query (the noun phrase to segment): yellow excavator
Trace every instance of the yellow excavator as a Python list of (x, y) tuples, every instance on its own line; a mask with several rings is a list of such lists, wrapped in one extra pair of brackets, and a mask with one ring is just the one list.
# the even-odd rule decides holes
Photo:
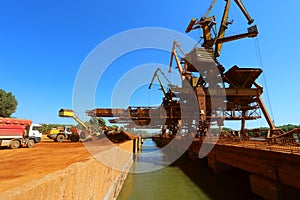
[(91, 133), (91, 131), (90, 131), (88, 126), (77, 116), (76, 115), (73, 110), (69, 109), (60, 109), (59, 112), (59, 117), (69, 117), (73, 118), (76, 122), (84, 128), (85, 129), (80, 132), (80, 141), (86, 141), (91, 139), (92, 138)]

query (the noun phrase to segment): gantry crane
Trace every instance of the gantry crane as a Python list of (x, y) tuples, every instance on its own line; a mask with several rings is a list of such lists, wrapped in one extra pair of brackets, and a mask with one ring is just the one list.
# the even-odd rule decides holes
[[(173, 88), (177, 88), (178, 86), (172, 84), (165, 74), (164, 73), (160, 68), (157, 68), (155, 72), (149, 85), (148, 89), (151, 89), (153, 83), (156, 77), (158, 81), (160, 86), (160, 87), (164, 94), (161, 105), (160, 106), (157, 111), (161, 112), (160, 113), (161, 118), (165, 118), (165, 123), (163, 127), (162, 128), (164, 133), (166, 129), (168, 129), (174, 133), (178, 130), (179, 125), (181, 117), (181, 111), (180, 104), (176, 96), (173, 92)], [(168, 90), (166, 90), (161, 79), (159, 75), (159, 73), (161, 74), (168, 83)], [(163, 109), (165, 112), (165, 114), (163, 114)]]
[[(166, 126), (172, 131), (185, 127), (190, 132), (197, 131), (205, 136), (211, 125), (217, 125), (221, 128), (224, 120), (241, 120), (241, 136), (245, 132), (245, 120), (254, 120), (261, 117), (259, 110), (262, 110), (271, 130), (276, 129), (262, 101), (261, 96), (263, 88), (255, 82), (262, 72), (260, 68), (242, 68), (234, 66), (225, 72), (225, 68), (216, 60), (220, 55), (223, 43), (249, 37), (256, 37), (258, 33), (256, 25), (249, 27), (247, 33), (230, 36), (225, 36), (226, 29), (233, 21), (228, 21), (228, 17), (231, 0), (225, 0), (225, 6), (219, 30), (216, 30), (216, 17), (212, 16), (208, 17), (217, 0), (214, 0), (211, 5), (206, 14), (199, 21), (195, 18), (191, 20), (186, 30), (187, 33), (195, 29), (202, 29), (204, 41), (201, 48), (196, 47), (188, 53), (185, 53), (178, 42), (174, 41), (171, 53), (170, 66), (169, 72), (171, 72), (174, 59), (183, 85), (175, 87), (169, 82), (168, 92), (164, 87), (158, 73), (165, 74), (159, 69), (156, 70), (149, 86), (150, 89), (153, 81), (157, 77), (164, 95), (163, 101), (160, 107), (139, 107), (135, 109), (130, 108), (116, 111), (115, 109), (97, 109), (89, 111), (89, 115), (117, 117), (113, 122), (119, 122), (130, 123), (131, 120), (137, 125), (146, 125), (151, 124), (159, 128), (161, 121), (166, 122), (162, 126), (164, 130)], [(250, 25), (255, 21), (250, 17), (241, 0), (233, 0), (241, 10)], [(214, 105), (212, 105), (212, 100), (216, 100)], [(196, 101), (192, 100), (196, 97)]]
[[(204, 42), (202, 44), (202, 48), (195, 47), (191, 52), (185, 53), (178, 42), (174, 41), (171, 53), (170, 67), (169, 72), (171, 72), (174, 59), (176, 62), (178, 71), (182, 81), (182, 89), (174, 89), (173, 92), (183, 92), (187, 82), (189, 82), (188, 87), (192, 87), (197, 97), (199, 110), (201, 115), (198, 128), (200, 132), (205, 132), (212, 122), (216, 122), (219, 126), (223, 126), (223, 120), (241, 120), (241, 132), (245, 131), (245, 120), (253, 120), (261, 117), (258, 110), (261, 109), (272, 131), (275, 127), (270, 117), (260, 96), (264, 89), (258, 84), (255, 81), (262, 72), (262, 70), (257, 68), (241, 68), (234, 66), (225, 73), (225, 68), (216, 60), (220, 55), (223, 43), (232, 41), (248, 37), (256, 37), (258, 33), (256, 25), (249, 27), (246, 33), (225, 37), (225, 32), (228, 26), (233, 21), (228, 21), (228, 17), (231, 0), (225, 0), (226, 2), (219, 30), (216, 30), (216, 16), (208, 17), (217, 0), (214, 0), (205, 15), (199, 20), (193, 18), (190, 22), (186, 30), (187, 33), (195, 29), (202, 29)], [(234, 0), (245, 16), (250, 26), (254, 21), (250, 16), (240, 0)], [(218, 94), (223, 90), (226, 94), (223, 94), (226, 98), (223, 103), (219, 102), (218, 108), (212, 108), (211, 101), (213, 99), (219, 98)], [(177, 54), (179, 49), (181, 55)], [(222, 78), (217, 78), (218, 75)]]

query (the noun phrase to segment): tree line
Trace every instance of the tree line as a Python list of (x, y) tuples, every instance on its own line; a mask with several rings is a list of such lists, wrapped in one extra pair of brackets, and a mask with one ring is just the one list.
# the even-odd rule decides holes
[[(300, 128), (300, 124), (298, 125), (291, 124), (287, 124), (287, 125), (276, 126), (276, 128), (281, 129), (286, 132), (287, 132), (295, 128)], [(233, 129), (227, 127), (223, 127), (222, 130), (224, 130), (228, 132), (229, 132)], [(261, 127), (258, 129), (263, 130), (268, 130), (271, 128), (267, 127)]]

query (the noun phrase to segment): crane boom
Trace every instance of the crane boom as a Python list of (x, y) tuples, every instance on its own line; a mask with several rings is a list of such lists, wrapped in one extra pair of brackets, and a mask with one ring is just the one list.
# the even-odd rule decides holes
[(155, 78), (157, 78), (159, 82), (161, 89), (163, 92), (165, 97), (167, 95), (167, 91), (166, 91), (160, 78), (158, 74), (159, 71), (164, 77), (167, 81), (170, 86), (171, 84), (171, 83), (165, 75), (160, 68), (157, 68), (155, 72), (149, 85), (148, 89), (151, 89), (153, 83)]
[(234, 0), (235, 2), (243, 13), (247, 20), (248, 20), (248, 24), (251, 25), (254, 21), (255, 20), (251, 18), (246, 9), (241, 0)]
[(213, 1), (210, 6), (204, 17), (204, 18), (208, 18), (207, 17), (210, 13), (216, 2), (216, 0), (213, 0)]
[(175, 58), (175, 59), (179, 73), (182, 80), (184, 80), (184, 74), (183, 76), (184, 70), (181, 65), (181, 63), (178, 56), (176, 49), (176, 46), (184, 56), (186, 56), (184, 52), (178, 42), (175, 40), (173, 44), (171, 55), (170, 61), (170, 65), (169, 72), (171, 72), (174, 56)]
[(227, 37), (221, 38), (216, 41), (216, 43), (224, 43), (232, 41), (239, 39), (245, 38), (248, 37), (256, 37), (258, 34), (257, 26), (255, 25), (253, 26), (248, 28), (248, 32), (246, 33), (236, 35)]
[[(227, 20), (228, 20), (228, 17), (230, 5), (230, 0), (226, 0), (226, 4), (223, 15), (219, 30), (218, 37), (217, 35), (217, 40), (223, 38), (224, 38), (225, 34), (225, 32), (229, 23)], [(215, 51), (215, 57), (218, 57), (220, 54), (221, 49), (223, 44), (222, 42), (218, 42), (217, 44), (216, 42)]]
[[(216, 24), (215, 20), (215, 16), (208, 17), (208, 16), (215, 4), (217, 0), (213, 0), (213, 1), (209, 8), (204, 17), (197, 21), (197, 19), (193, 18), (186, 29), (186, 34), (192, 30), (196, 29), (201, 28), (203, 32), (203, 39), (204, 41), (202, 45), (205, 49), (210, 49), (214, 48), (214, 55), (215, 59), (220, 56), (221, 51), (223, 43), (247, 37), (256, 37), (258, 33), (256, 26), (253, 26), (248, 29), (248, 33), (241, 34), (229, 37), (225, 37), (225, 33), (228, 26), (234, 21), (228, 21), (229, 10), (230, 8), (231, 0), (225, 0), (226, 2), (220, 26), (218, 31), (213, 31)], [(248, 21), (249, 25), (253, 23), (254, 21), (249, 14), (241, 0), (234, 0), (234, 1), (242, 12)], [(212, 31), (215, 36), (212, 36)]]

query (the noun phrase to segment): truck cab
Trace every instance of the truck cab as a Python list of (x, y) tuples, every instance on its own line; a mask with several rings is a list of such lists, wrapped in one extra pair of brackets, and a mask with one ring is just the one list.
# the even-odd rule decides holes
[(35, 142), (36, 143), (40, 142), (42, 137), (42, 134), (41, 129), (42, 125), (38, 124), (31, 124), (31, 126), (29, 128), (29, 132), (28, 137), (29, 139), (33, 139)]
[(36, 143), (41, 141), (42, 134), (40, 130), (41, 125), (37, 124), (32, 124), (31, 120), (22, 119), (10, 118), (0, 118), (0, 146), (7, 146), (12, 149), (15, 149), (24, 146), (29, 148), (33, 147)]

